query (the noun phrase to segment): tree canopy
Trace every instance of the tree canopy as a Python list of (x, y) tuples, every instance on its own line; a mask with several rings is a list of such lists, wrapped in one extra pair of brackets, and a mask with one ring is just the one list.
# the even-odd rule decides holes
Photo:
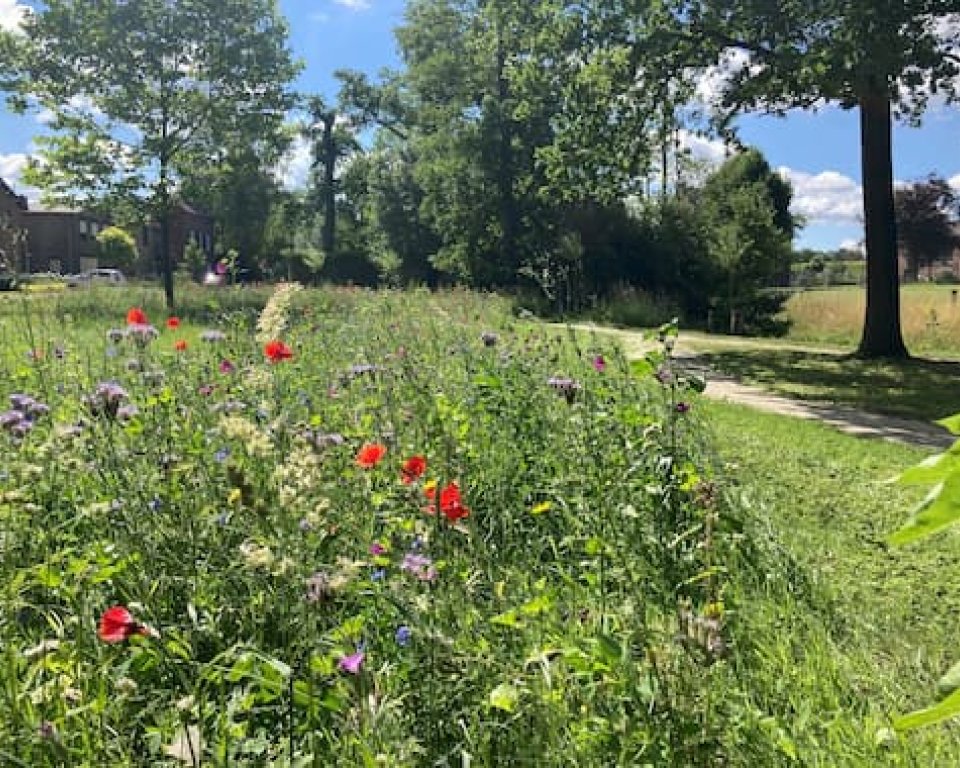
[(862, 170), (867, 261), (867, 303), (860, 355), (870, 357), (907, 355), (900, 329), (890, 123), (894, 116), (917, 123), (932, 97), (955, 102), (960, 96), (960, 29), (957, 0), (805, 0), (801, 2), (770, 3), (763, 0), (669, 0), (648, 5), (646, 45), (652, 57), (681, 72), (685, 67), (717, 75), (716, 123), (725, 129), (736, 114), (757, 109), (781, 115), (792, 108), (807, 108), (829, 103), (860, 111)]
[(43, 189), (45, 198), (106, 210), (119, 219), (151, 215), (161, 221), (163, 273), (168, 305), (174, 302), (168, 220), (173, 198), (183, 180), (219, 162), (231, 147), (264, 145), (276, 138), (293, 97), (286, 87), (297, 71), (286, 44), (287, 29), (274, 0), (147, 0), (92, 3), (79, 0), (51, 0), (24, 22), (25, 40), (15, 79), (19, 108), (35, 105), (47, 112), (51, 134), (37, 137), (38, 155), (25, 178)]

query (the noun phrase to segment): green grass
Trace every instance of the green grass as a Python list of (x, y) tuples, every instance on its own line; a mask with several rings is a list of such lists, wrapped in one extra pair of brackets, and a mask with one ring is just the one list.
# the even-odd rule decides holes
[(702, 354), (707, 365), (745, 382), (759, 385), (775, 393), (802, 400), (831, 402), (864, 410), (927, 421), (935, 421), (960, 411), (960, 389), (955, 385), (960, 377), (960, 362), (934, 361), (915, 359), (901, 362), (879, 361), (866, 361), (835, 353), (778, 349), (767, 346), (756, 350), (746, 347), (710, 348)]
[[(840, 287), (796, 292), (786, 304), (786, 318), (792, 322), (787, 339), (796, 342), (821, 344), (853, 350), (860, 340), (864, 316), (865, 289), (857, 287)], [(959, 286), (924, 284), (914, 284), (901, 287), (901, 320), (904, 339), (911, 353), (919, 356), (960, 358), (960, 295), (953, 297)]]
[[(262, 313), (294, 356), (274, 365), (265, 359), (256, 324), (267, 291), (185, 291), (181, 327), (168, 329), (158, 292), (139, 287), (0, 301), (0, 396), (29, 394), (48, 404), (24, 424), (0, 412), (0, 764), (29, 766), (181, 764), (169, 752), (188, 728), (203, 734), (206, 764), (288, 766), (929, 766), (958, 751), (955, 730), (936, 727), (906, 741), (876, 744), (891, 715), (927, 702), (931, 683), (951, 659), (955, 585), (943, 536), (913, 558), (887, 551), (881, 536), (896, 527), (911, 496), (875, 483), (919, 455), (889, 446), (844, 441), (811, 425), (795, 425), (699, 400), (666, 374), (637, 378), (618, 351), (600, 339), (517, 321), (505, 301), (464, 292), (305, 291)], [(110, 644), (97, 634), (108, 605), (123, 604), (161, 633)], [(128, 306), (138, 304), (161, 329), (142, 347), (135, 334), (109, 334), (124, 324)], [(136, 410), (122, 417), (94, 393), (101, 381), (117, 381)], [(426, 456), (426, 474), (405, 484), (400, 467), (407, 457)], [(387, 454), (372, 467), (358, 464), (362, 445), (379, 442)], [(450, 520), (453, 481), (470, 515)], [(947, 617), (942, 628), (927, 632), (937, 607)], [(215, 327), (220, 340), (203, 342), (203, 330)], [(362, 650), (361, 669), (342, 666)]]
[[(799, 706), (789, 727), (811, 720), (829, 734), (831, 722), (840, 727), (844, 716), (811, 708), (808, 699), (822, 697), (837, 680), (852, 688), (856, 708), (865, 708), (862, 728), (882, 727), (883, 713), (891, 715), (928, 705), (935, 699), (935, 680), (960, 658), (955, 626), (960, 618), (960, 575), (956, 567), (959, 541), (954, 534), (942, 535), (922, 546), (891, 550), (883, 538), (902, 524), (919, 491), (888, 485), (884, 481), (925, 456), (921, 451), (881, 441), (851, 437), (824, 426), (726, 404), (703, 403), (718, 455), (729, 464), (739, 491), (769, 523), (772, 534), (809, 580), (805, 587), (818, 597), (813, 609), (798, 599), (784, 606), (758, 605), (757, 624), (768, 628), (758, 651), (771, 661), (782, 655), (784, 680), (762, 679), (754, 683), (759, 690), (779, 688)], [(960, 746), (960, 731), (954, 725), (912, 733), (904, 739), (903, 752), (872, 763), (850, 752), (851, 743), (837, 744), (824, 765), (954, 765)], [(802, 614), (812, 610), (824, 620), (820, 626)]]

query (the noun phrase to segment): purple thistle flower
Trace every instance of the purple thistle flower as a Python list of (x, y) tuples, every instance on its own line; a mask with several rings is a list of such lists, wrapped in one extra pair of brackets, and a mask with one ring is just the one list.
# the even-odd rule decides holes
[(229, 374), (235, 371), (235, 365), (228, 359), (222, 359), (219, 365), (219, 371), (223, 374)]

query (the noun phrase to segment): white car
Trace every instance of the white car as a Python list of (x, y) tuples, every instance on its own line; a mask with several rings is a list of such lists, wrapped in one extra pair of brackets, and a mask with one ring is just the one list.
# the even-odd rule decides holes
[(73, 276), (67, 277), (66, 281), (68, 286), (81, 286), (104, 285), (121, 286), (126, 284), (126, 279), (124, 275), (121, 271), (116, 269), (98, 268)]

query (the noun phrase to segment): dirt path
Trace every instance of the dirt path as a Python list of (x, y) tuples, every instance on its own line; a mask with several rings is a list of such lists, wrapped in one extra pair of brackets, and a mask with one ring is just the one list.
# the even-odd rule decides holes
[[(847, 434), (895, 441), (931, 449), (942, 449), (952, 445), (954, 438), (946, 430), (931, 423), (868, 412), (828, 402), (802, 401), (773, 394), (759, 387), (744, 384), (730, 376), (710, 369), (696, 350), (683, 343), (683, 336), (674, 353), (680, 365), (703, 376), (707, 380), (706, 397), (727, 401), (786, 416), (822, 421)], [(615, 338), (619, 341), (628, 359), (638, 358), (657, 346), (638, 332), (577, 323), (574, 328)], [(794, 345), (710, 337), (710, 346), (748, 346), (752, 349), (762, 348), (766, 345), (773, 349), (823, 352), (828, 350)]]

